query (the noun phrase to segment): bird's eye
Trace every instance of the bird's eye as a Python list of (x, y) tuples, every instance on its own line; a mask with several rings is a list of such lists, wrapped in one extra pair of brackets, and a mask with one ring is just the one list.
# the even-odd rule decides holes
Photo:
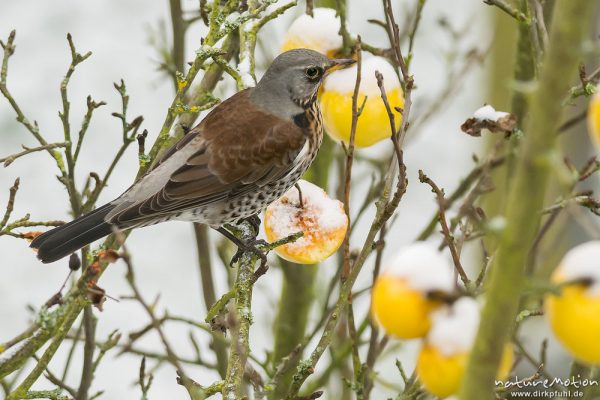
[(321, 69), (317, 67), (308, 67), (305, 72), (306, 76), (310, 79), (315, 79), (319, 77), (321, 73)]

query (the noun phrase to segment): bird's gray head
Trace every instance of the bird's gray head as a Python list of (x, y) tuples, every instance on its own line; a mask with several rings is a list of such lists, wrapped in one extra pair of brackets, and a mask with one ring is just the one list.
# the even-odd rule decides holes
[(283, 53), (276, 57), (255, 88), (260, 92), (267, 91), (276, 96), (286, 96), (300, 107), (307, 107), (316, 97), (317, 92), (325, 76), (335, 67), (345, 67), (353, 64), (355, 60), (347, 59), (329, 59), (325, 55), (309, 49), (295, 49)]

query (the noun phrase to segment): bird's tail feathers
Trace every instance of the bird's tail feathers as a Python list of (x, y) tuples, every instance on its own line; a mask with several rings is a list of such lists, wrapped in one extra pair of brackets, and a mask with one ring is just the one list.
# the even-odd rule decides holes
[(50, 263), (58, 260), (74, 252), (88, 244), (113, 232), (111, 224), (105, 222), (105, 217), (115, 206), (109, 203), (93, 211), (70, 222), (55, 228), (37, 237), (31, 242), (30, 247), (37, 249), (37, 257), (44, 263)]

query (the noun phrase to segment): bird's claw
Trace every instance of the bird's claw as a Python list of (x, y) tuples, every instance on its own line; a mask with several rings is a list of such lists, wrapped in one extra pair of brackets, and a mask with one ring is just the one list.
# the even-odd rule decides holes
[(261, 262), (260, 266), (261, 268), (265, 266), (267, 262), (267, 253), (260, 249), (259, 250), (259, 246), (267, 246), (269, 243), (264, 240), (260, 239), (256, 239), (249, 242), (239, 244), (238, 249), (232, 259), (231, 258), (230, 267), (231, 267), (238, 262), (242, 255), (247, 252), (251, 252), (260, 258)]

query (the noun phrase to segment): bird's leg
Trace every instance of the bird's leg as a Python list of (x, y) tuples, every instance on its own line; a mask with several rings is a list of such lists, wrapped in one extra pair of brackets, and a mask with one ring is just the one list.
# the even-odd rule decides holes
[(222, 227), (218, 227), (217, 231), (234, 243), (238, 248), (230, 263), (231, 268), (238, 261), (244, 252), (251, 252), (258, 256), (261, 261), (260, 268), (264, 268), (267, 262), (267, 258), (266, 253), (260, 250), (257, 246), (264, 246), (269, 244), (266, 241), (257, 239), (256, 238), (250, 241), (245, 242), (241, 240), (234, 235), (229, 231)]
[(304, 208), (303, 200), (302, 191), (298, 183), (294, 183), (296, 184), (294, 185), (298, 192), (299, 198), (300, 207), (301, 209)]

